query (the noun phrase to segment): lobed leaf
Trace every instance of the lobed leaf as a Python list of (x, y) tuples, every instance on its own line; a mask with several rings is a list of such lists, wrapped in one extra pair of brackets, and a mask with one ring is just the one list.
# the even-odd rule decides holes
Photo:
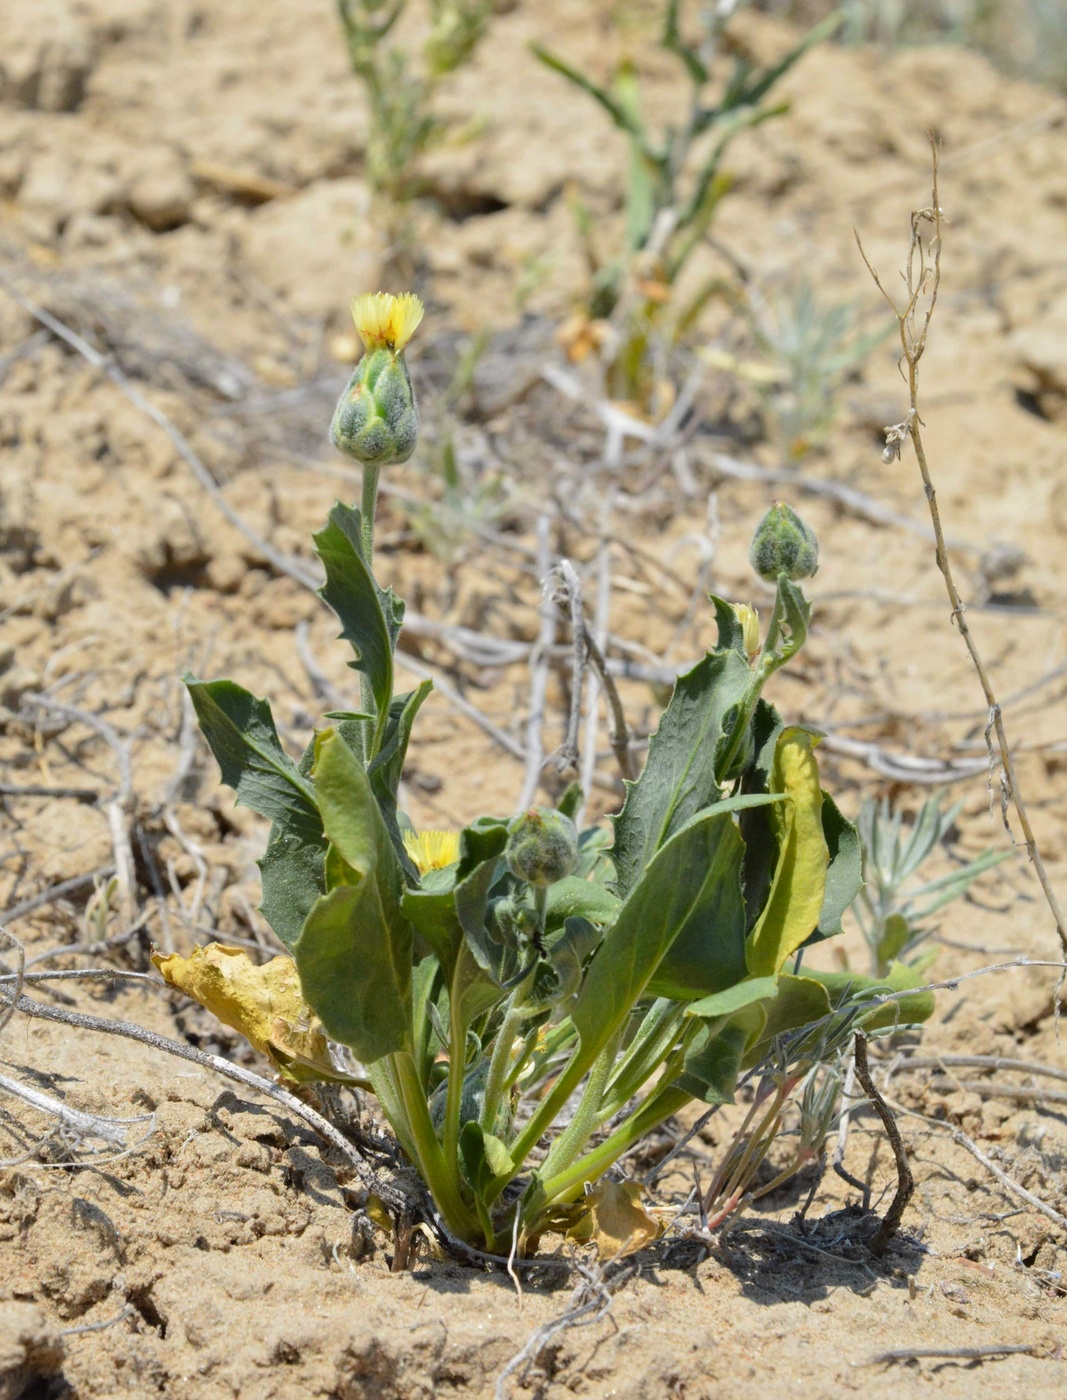
[(393, 653), (403, 619), (404, 605), (391, 591), (380, 588), (362, 554), (360, 511), (337, 502), (331, 510), (326, 527), (313, 536), (316, 551), (324, 566), (326, 580), (319, 593), (342, 622), (341, 636), (354, 648), (355, 660), (349, 664), (367, 677), (376, 712), (375, 730), (369, 756), (376, 756), (382, 745), (391, 708), (393, 683)]
[(720, 798), (720, 789), (716, 776), (730, 716), (735, 718), (753, 680), (747, 661), (732, 647), (708, 653), (693, 669), (678, 678), (673, 695), (650, 742), (646, 765), (636, 782), (629, 784), (623, 809), (614, 819), (615, 843), (611, 853), (616, 869), (618, 888), (623, 895), (630, 891), (653, 856), (688, 820)]

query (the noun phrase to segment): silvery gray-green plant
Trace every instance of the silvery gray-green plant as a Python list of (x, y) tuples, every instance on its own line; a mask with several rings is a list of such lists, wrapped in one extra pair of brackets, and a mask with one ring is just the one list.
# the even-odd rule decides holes
[(590, 217), (580, 210), (580, 224), (593, 274), (585, 311), (592, 322), (612, 318), (612, 332), (606, 339), (607, 389), (610, 396), (648, 408), (654, 396), (656, 344), (682, 337), (711, 297), (722, 289), (718, 278), (708, 282), (681, 306), (672, 291), (696, 250), (705, 242), (717, 209), (733, 182), (723, 162), (737, 135), (789, 111), (787, 103), (768, 101), (777, 84), (809, 49), (835, 32), (841, 19), (837, 13), (814, 29), (775, 63), (760, 67), (741, 53), (734, 53), (730, 75), (718, 86), (712, 73), (727, 24), (741, 4), (684, 6), (681, 0), (665, 0), (656, 47), (679, 64), (679, 82), (687, 91), (683, 121), (656, 132), (643, 115), (641, 85), (635, 64), (627, 59), (617, 67), (609, 84), (603, 85), (543, 44), (533, 47), (540, 60), (594, 100), (606, 112), (629, 145), (622, 243), (608, 255), (597, 246)]
[[(638, 776), (612, 819), (613, 833), (572, 825), (582, 795), (574, 785), (555, 808), (534, 808), (515, 819), (478, 815), (459, 833), (414, 833), (397, 800), (411, 730), (431, 685), (395, 695), (393, 657), (405, 605), (374, 578), (372, 523), (382, 453), (345, 427), (353, 395), (373, 394), (376, 381), (364, 364), (343, 393), (335, 442), (365, 467), (362, 508), (336, 503), (314, 542), (326, 576), (321, 595), (336, 614), (361, 680), (361, 709), (331, 714), (298, 761), (282, 749), (268, 703), (228, 680), (186, 680), (201, 728), (239, 802), (271, 819), (271, 833), (261, 862), (264, 914), (292, 956), (241, 973), (243, 998), (257, 1018), (246, 1032), (290, 1079), (369, 1085), (401, 1148), (426, 1184), (445, 1234), (485, 1250), (531, 1252), (547, 1228), (587, 1234), (611, 1166), (686, 1104), (732, 1101), (740, 1076), (756, 1070), (761, 1080), (742, 1145), (723, 1168), (718, 1219), (736, 1208), (777, 1133), (788, 1097), (817, 1064), (833, 1063), (851, 1032), (924, 1019), (933, 1003), (913, 973), (896, 962), (878, 980), (798, 968), (802, 950), (836, 935), (861, 883), (858, 834), (820, 784), (814, 731), (785, 725), (761, 693), (767, 680), (799, 651), (807, 636), (811, 608), (787, 567), (778, 571), (772, 623), (761, 645), (753, 615), (712, 597), (719, 642), (678, 680)], [(232, 968), (238, 950), (215, 948), (158, 960), (164, 975), (243, 1028), (219, 968)], [(380, 296), (356, 305), (369, 359), (386, 352), (405, 373), (402, 341), (417, 312), (410, 302)], [(352, 1074), (329, 1061), (325, 1036), (347, 1049), (362, 1070)], [(810, 1088), (807, 1119), (822, 1122), (822, 1098)], [(295, 972), (305, 1008), (292, 1008)], [(284, 989), (286, 1017), (269, 1012)]]
[(365, 88), (369, 112), (366, 158), (367, 175), (373, 190), (401, 204), (418, 192), (418, 159), (443, 132), (442, 122), (433, 109), (433, 92), (440, 79), (466, 61), (485, 34), (495, 0), (429, 0), (430, 33), (423, 47), (421, 66), (409, 48), (394, 41), (396, 27), (407, 9), (408, 0), (337, 0), (337, 8), (353, 70)]
[(863, 850), (864, 883), (852, 909), (870, 948), (872, 973), (882, 976), (896, 959), (911, 959), (919, 945), (933, 934), (932, 916), (957, 897), (962, 897), (979, 876), (1012, 856), (1010, 851), (989, 851), (933, 879), (921, 879), (918, 872), (944, 842), (961, 809), (959, 804), (944, 808), (942, 796), (934, 794), (925, 801), (912, 822), (905, 824), (902, 811), (894, 811), (887, 800), (865, 799), (860, 810), (858, 828)]

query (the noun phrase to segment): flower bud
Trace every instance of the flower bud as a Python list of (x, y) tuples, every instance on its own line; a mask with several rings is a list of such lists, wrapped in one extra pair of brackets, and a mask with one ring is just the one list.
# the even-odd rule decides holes
[(545, 888), (571, 874), (577, 865), (578, 853), (578, 837), (574, 824), (560, 812), (547, 808), (533, 807), (510, 823), (504, 857), (512, 875), (534, 886)]
[(338, 449), (361, 462), (380, 466), (405, 462), (411, 455), (416, 445), (419, 423), (413, 390), (403, 351), (422, 318), (423, 308), (418, 298), (409, 293), (396, 298), (384, 292), (357, 297), (352, 306), (353, 319), (366, 349), (338, 403), (331, 426), (331, 440)]
[(768, 511), (756, 529), (748, 554), (753, 568), (765, 581), (773, 583), (783, 572), (792, 582), (815, 575), (818, 565), (818, 542), (814, 533), (786, 503), (776, 502)]
[(757, 611), (749, 604), (730, 604), (741, 627), (743, 636), (743, 644), (750, 661), (755, 658), (761, 647), (759, 620)]

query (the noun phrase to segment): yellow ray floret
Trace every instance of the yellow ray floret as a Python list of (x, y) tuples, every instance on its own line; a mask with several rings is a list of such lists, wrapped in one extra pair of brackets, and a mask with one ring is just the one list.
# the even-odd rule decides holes
[(442, 869), (458, 861), (460, 853), (460, 842), (459, 833), (444, 831), (425, 831), (418, 834), (407, 832), (404, 836), (405, 847), (421, 875), (431, 871)]
[(420, 298), (411, 292), (395, 296), (386, 292), (360, 294), (352, 303), (352, 313), (357, 331), (367, 350), (371, 351), (384, 347), (400, 353), (408, 343), (424, 316), (424, 308)]

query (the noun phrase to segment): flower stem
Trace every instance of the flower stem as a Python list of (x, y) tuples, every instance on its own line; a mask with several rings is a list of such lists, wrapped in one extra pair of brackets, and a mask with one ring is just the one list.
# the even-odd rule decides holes
[(584, 1181), (595, 1181), (631, 1146), (692, 1100), (692, 1095), (682, 1088), (669, 1086), (662, 1090), (653, 1091), (612, 1134), (589, 1153), (544, 1182), (545, 1200), (540, 1203), (539, 1210), (562, 1200), (568, 1196), (579, 1193)]
[(552, 1145), (541, 1169), (543, 1175), (547, 1177), (560, 1172), (569, 1166), (588, 1141), (596, 1126), (603, 1097), (617, 1054), (622, 1034), (621, 1026), (605, 1045), (591, 1069), (585, 1089), (571, 1122)]
[(361, 535), (364, 561), (368, 570), (372, 570), (375, 519), (380, 469), (379, 464), (363, 463), (361, 506)]
[(413, 1057), (409, 1052), (401, 1051), (391, 1057), (410, 1133), (414, 1143), (416, 1165), (429, 1188), (448, 1228), (467, 1242), (477, 1242), (485, 1236), (482, 1224), (465, 1203), (460, 1193), (458, 1177), (452, 1164), (447, 1162), (431, 1121), (424, 1092)]
[(488, 1071), (480, 1120), (481, 1127), (488, 1132), (493, 1132), (511, 1061), (511, 1051), (514, 1040), (524, 1016), (523, 1005), (529, 981), (525, 980), (512, 993), (507, 1004), (504, 1017), (497, 1035)]

